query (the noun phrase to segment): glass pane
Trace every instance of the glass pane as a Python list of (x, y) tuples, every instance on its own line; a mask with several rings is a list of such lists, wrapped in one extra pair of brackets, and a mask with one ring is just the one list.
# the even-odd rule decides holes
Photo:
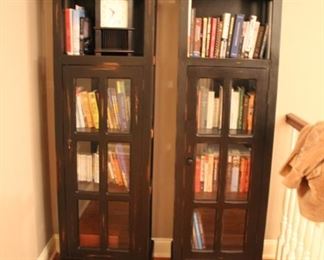
[(219, 163), (219, 145), (213, 144), (198, 144), (196, 150), (195, 167), (194, 190), (194, 196), (195, 200), (216, 200), (217, 196), (217, 186)]
[(223, 96), (223, 80), (217, 79), (206, 78), (202, 78), (198, 80), (197, 89), (197, 101), (196, 112), (197, 130), (199, 135), (219, 135), (222, 127)]
[(99, 144), (95, 142), (88, 142), (82, 141), (84, 142), (77, 142), (77, 159), (76, 161), (77, 165), (77, 172), (78, 190), (89, 191), (98, 191), (99, 189), (99, 160)]
[(123, 193), (129, 192), (129, 188), (130, 158), (130, 145), (128, 144), (117, 143), (113, 144), (111, 142), (108, 146), (108, 192), (112, 192)]
[(191, 242), (193, 250), (214, 250), (215, 220), (216, 210), (212, 208), (198, 208), (193, 211), (192, 224), (192, 237)]
[(225, 200), (229, 201), (234, 200), (239, 200), (243, 201), (248, 199), (249, 183), (250, 178), (251, 162), (251, 148), (247, 146), (243, 145), (230, 145), (228, 151), (227, 172), (226, 177), (225, 196)]
[(130, 131), (131, 113), (131, 101), (130, 89), (131, 83), (130, 79), (108, 79), (108, 83), (107, 94), (108, 98), (107, 102), (108, 106), (107, 111), (107, 122), (108, 132), (123, 133), (127, 133)]
[(246, 209), (226, 209), (223, 211), (222, 224), (221, 247), (222, 250), (243, 250), (244, 246), (245, 239), (246, 219)]
[(76, 101), (76, 110), (75, 114), (76, 118), (76, 127), (77, 131), (84, 132), (91, 132), (98, 131), (99, 127), (99, 111), (98, 107), (99, 101), (99, 94), (98, 89), (95, 88), (92, 83), (92, 79), (86, 78), (79, 78), (74, 80), (75, 91)]
[(99, 202), (94, 200), (79, 200), (78, 205), (79, 228), (79, 238), (81, 247), (100, 247), (100, 227), (99, 206)]
[(114, 249), (128, 249), (129, 247), (129, 202), (119, 202), (109, 201), (108, 204), (108, 247)]
[(233, 80), (233, 86), (231, 90), (230, 116), (230, 121), (229, 126), (231, 135), (240, 134), (240, 135), (251, 134), (253, 130), (253, 122), (255, 107), (256, 80)]

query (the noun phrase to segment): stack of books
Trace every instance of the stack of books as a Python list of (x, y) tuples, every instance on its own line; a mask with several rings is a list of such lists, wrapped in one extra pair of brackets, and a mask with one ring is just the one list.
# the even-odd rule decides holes
[(99, 183), (99, 152), (91, 153), (78, 152), (77, 155), (77, 178), (79, 182), (90, 182)]

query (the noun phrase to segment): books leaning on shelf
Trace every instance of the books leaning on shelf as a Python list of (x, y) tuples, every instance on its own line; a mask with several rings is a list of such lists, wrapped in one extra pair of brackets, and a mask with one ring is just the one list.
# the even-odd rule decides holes
[(124, 145), (120, 144), (115, 144), (117, 145), (113, 145), (113, 148), (108, 150), (108, 183), (114, 184), (125, 188), (129, 191), (129, 151), (126, 150)]
[(97, 93), (98, 93), (96, 90), (92, 91), (87, 91), (82, 88), (84, 87), (76, 87), (76, 125), (77, 129), (84, 128), (92, 128), (99, 129), (99, 115), (98, 108)]
[(260, 59), (264, 58), (266, 45), (267, 43), (269, 46), (269, 41), (267, 40), (269, 28), (268, 24), (260, 24), (256, 15), (251, 15), (248, 20), (245, 20), (245, 14), (239, 14), (233, 15), (230, 13), (225, 13), (220, 17), (196, 17), (196, 9), (194, 7), (189, 14), (192, 18), (188, 19), (189, 26), (188, 24), (188, 57), (217, 58), (237, 58)]
[(78, 152), (77, 155), (77, 178), (79, 182), (90, 182), (99, 183), (99, 154), (98, 152), (94, 153), (82, 153)]
[(255, 99), (255, 91), (248, 91), (243, 87), (235, 87), (231, 89), (230, 117), (230, 130), (241, 130), (245, 132), (251, 133), (253, 126), (254, 107)]
[(251, 163), (251, 158), (249, 150), (240, 150), (233, 149), (229, 150), (227, 166), (226, 188), (226, 192), (234, 192), (247, 193), (249, 188), (249, 182)]
[(222, 119), (223, 95), (223, 87), (219, 84), (217, 82), (213, 82), (212, 79), (203, 78), (199, 80), (197, 95), (197, 108), (196, 112), (197, 124), (198, 133), (206, 133), (211, 132), (212, 129), (221, 129)]
[(122, 132), (129, 131), (130, 127), (130, 95), (128, 92), (129, 88), (127, 80), (116, 80), (116, 87), (108, 87), (107, 91), (108, 96), (107, 121), (108, 129), (111, 131), (120, 131)]
[(192, 248), (197, 250), (201, 250), (206, 248), (206, 242), (205, 235), (202, 223), (201, 215), (199, 211), (198, 210), (194, 210), (193, 214), (192, 237)]
[(64, 10), (65, 22), (65, 53), (68, 55), (76, 55), (91, 54), (91, 39), (92, 35), (91, 30), (91, 20), (86, 15), (85, 8), (76, 4), (74, 8), (67, 8)]

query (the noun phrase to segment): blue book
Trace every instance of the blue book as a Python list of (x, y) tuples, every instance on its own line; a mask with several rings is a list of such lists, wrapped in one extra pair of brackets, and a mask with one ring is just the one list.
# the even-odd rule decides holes
[(242, 26), (244, 21), (245, 15), (243, 14), (236, 14), (234, 26), (234, 30), (233, 32), (231, 46), (230, 53), (230, 57), (232, 58), (236, 58), (239, 56), (239, 52), (240, 40), (242, 32)]

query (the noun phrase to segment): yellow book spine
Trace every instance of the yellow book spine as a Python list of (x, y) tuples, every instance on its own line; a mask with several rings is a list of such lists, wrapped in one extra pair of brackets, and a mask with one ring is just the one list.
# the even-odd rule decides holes
[(90, 107), (90, 111), (91, 113), (94, 126), (97, 129), (99, 129), (99, 115), (97, 102), (95, 92), (91, 91), (93, 92), (88, 92), (89, 103)]

